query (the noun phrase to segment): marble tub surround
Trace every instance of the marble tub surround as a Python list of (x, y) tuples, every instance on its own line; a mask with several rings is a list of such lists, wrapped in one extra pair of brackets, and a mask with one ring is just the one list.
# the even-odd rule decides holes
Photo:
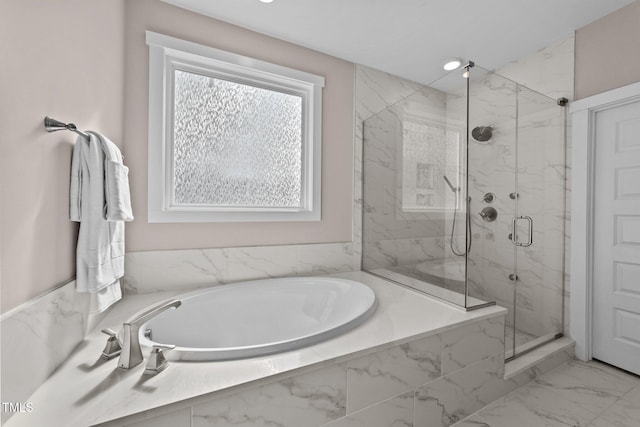
[[(488, 344), (479, 351), (471, 351), (479, 346), (473, 337), (485, 331), (492, 335), (494, 328), (504, 327), (504, 317), (500, 315), (482, 319), (472, 323), (454, 327), (435, 334), (351, 358), (321, 367), (315, 370), (217, 398), (201, 398), (190, 406), (192, 422), (172, 423), (172, 427), (283, 426), (309, 427), (320, 426), (342, 426), (391, 427), (399, 425), (416, 426), (445, 426), (483, 406), (512, 389), (517, 383), (502, 380), (504, 343), (487, 335)], [(131, 424), (118, 420), (128, 427), (160, 425), (181, 415), (182, 408), (173, 413)], [(465, 367), (445, 374), (441, 360), (466, 359)], [(467, 333), (470, 339), (466, 345), (457, 340)]]
[(359, 256), (354, 250), (353, 243), (344, 243), (248, 247), (132, 252), (125, 255), (127, 268), (124, 279), (125, 294), (138, 294), (161, 291), (188, 290), (221, 284), (250, 280), (277, 277), (323, 275), (358, 270)]
[[(503, 360), (504, 344), (497, 330), (504, 327), (504, 316), (496, 316), (452, 328), (439, 333), (324, 366), (312, 371), (218, 398), (203, 398), (189, 407), (132, 424), (126, 424), (126, 420), (118, 420), (128, 427), (170, 426), (175, 427), (285, 426), (362, 427), (434, 426), (447, 427), (519, 386), (566, 362), (569, 358), (550, 357), (542, 364), (519, 374), (508, 380), (503, 379), (505, 368)], [(443, 360), (465, 360), (447, 372)], [(485, 343), (479, 343), (480, 335), (485, 335)]]
[(383, 401), (413, 389), (441, 377), (442, 339), (440, 334), (429, 337), (352, 360), (348, 361), (347, 380), (349, 387), (349, 397), (347, 410), (350, 414), (378, 402)]
[[(74, 279), (45, 294), (2, 315), (0, 320), (2, 341), (1, 354), (2, 402), (25, 402), (28, 398), (74, 350), (83, 341), (90, 319), (86, 312), (88, 301), (85, 294), (76, 293)], [(2, 410), (2, 421), (6, 420), (10, 414)]]
[[(28, 398), (34, 407), (34, 412), (16, 414), (5, 424), (9, 427), (16, 426), (51, 425), (51, 420), (64, 427), (85, 426), (108, 422), (120, 426), (202, 403), (214, 399), (245, 391), (345, 362), (349, 360), (446, 332), (456, 327), (491, 318), (504, 316), (505, 310), (498, 307), (490, 307), (468, 313), (363, 272), (349, 272), (335, 276), (361, 281), (374, 289), (379, 303), (376, 313), (366, 322), (350, 332), (319, 344), (298, 350), (264, 357), (235, 361), (192, 363), (171, 363), (167, 370), (154, 377), (143, 376), (144, 363), (129, 371), (117, 370), (115, 360), (104, 362), (99, 357), (106, 339), (98, 330), (105, 327), (119, 329), (123, 321), (150, 304), (177, 295), (177, 291), (159, 292), (140, 295), (130, 295), (112, 309), (83, 343), (38, 390)], [(127, 416), (127, 420), (112, 421)]]
[(261, 426), (279, 425), (286, 426), (319, 426), (345, 416), (347, 397), (346, 364), (337, 364), (299, 375), (230, 396), (201, 403), (192, 407), (193, 427)]

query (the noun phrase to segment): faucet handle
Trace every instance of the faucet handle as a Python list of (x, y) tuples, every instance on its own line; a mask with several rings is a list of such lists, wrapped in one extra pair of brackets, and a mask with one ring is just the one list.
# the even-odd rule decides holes
[(107, 342), (103, 351), (101, 355), (102, 358), (108, 360), (113, 358), (121, 353), (121, 345), (117, 337), (117, 333), (109, 328), (104, 328), (101, 332), (109, 336)]
[(111, 337), (117, 336), (117, 333), (111, 329), (109, 328), (105, 328), (100, 331), (105, 334), (110, 336)]
[(177, 346), (173, 345), (159, 344), (154, 344), (146, 365), (144, 373), (151, 375), (155, 375), (161, 372), (168, 367), (168, 362), (164, 356), (163, 349), (173, 349)]

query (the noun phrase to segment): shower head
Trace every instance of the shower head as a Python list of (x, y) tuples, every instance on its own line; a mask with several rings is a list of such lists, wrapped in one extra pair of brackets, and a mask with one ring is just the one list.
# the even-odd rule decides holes
[(489, 141), (492, 137), (492, 133), (494, 128), (491, 124), (487, 126), (481, 126), (475, 127), (472, 131), (472, 138), (478, 142), (485, 142)]

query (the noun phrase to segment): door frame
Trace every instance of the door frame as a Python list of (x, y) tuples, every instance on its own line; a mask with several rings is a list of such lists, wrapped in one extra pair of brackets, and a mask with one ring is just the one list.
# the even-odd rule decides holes
[(569, 110), (572, 115), (572, 136), (571, 211), (571, 220), (570, 303), (570, 335), (576, 342), (575, 353), (578, 358), (585, 361), (592, 360), (593, 278), (594, 188), (595, 162), (595, 117), (598, 112), (630, 103), (640, 101), (640, 82), (638, 82), (572, 102)]

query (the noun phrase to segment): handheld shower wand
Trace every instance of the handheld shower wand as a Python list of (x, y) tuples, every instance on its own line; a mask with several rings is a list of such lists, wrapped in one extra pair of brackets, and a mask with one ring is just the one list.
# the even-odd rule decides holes
[(451, 188), (452, 192), (454, 192), (455, 193), (460, 191), (460, 187), (454, 187), (450, 180), (448, 179), (446, 175), (443, 175), (443, 178), (449, 187)]
[[(454, 209), (452, 227), (451, 231), (450, 246), (453, 253), (457, 256), (463, 256), (468, 254), (471, 248), (472, 239), (471, 230), (471, 224), (469, 212), (471, 199), (472, 198), (468, 197), (466, 199), (467, 204), (466, 207), (467, 226), (466, 230), (467, 244), (466, 250), (463, 252), (458, 252), (454, 246), (454, 236), (455, 230), (457, 209)], [(460, 187), (454, 187), (450, 180), (448, 179), (446, 175), (443, 175), (443, 178), (454, 194), (460, 193), (461, 189)]]

